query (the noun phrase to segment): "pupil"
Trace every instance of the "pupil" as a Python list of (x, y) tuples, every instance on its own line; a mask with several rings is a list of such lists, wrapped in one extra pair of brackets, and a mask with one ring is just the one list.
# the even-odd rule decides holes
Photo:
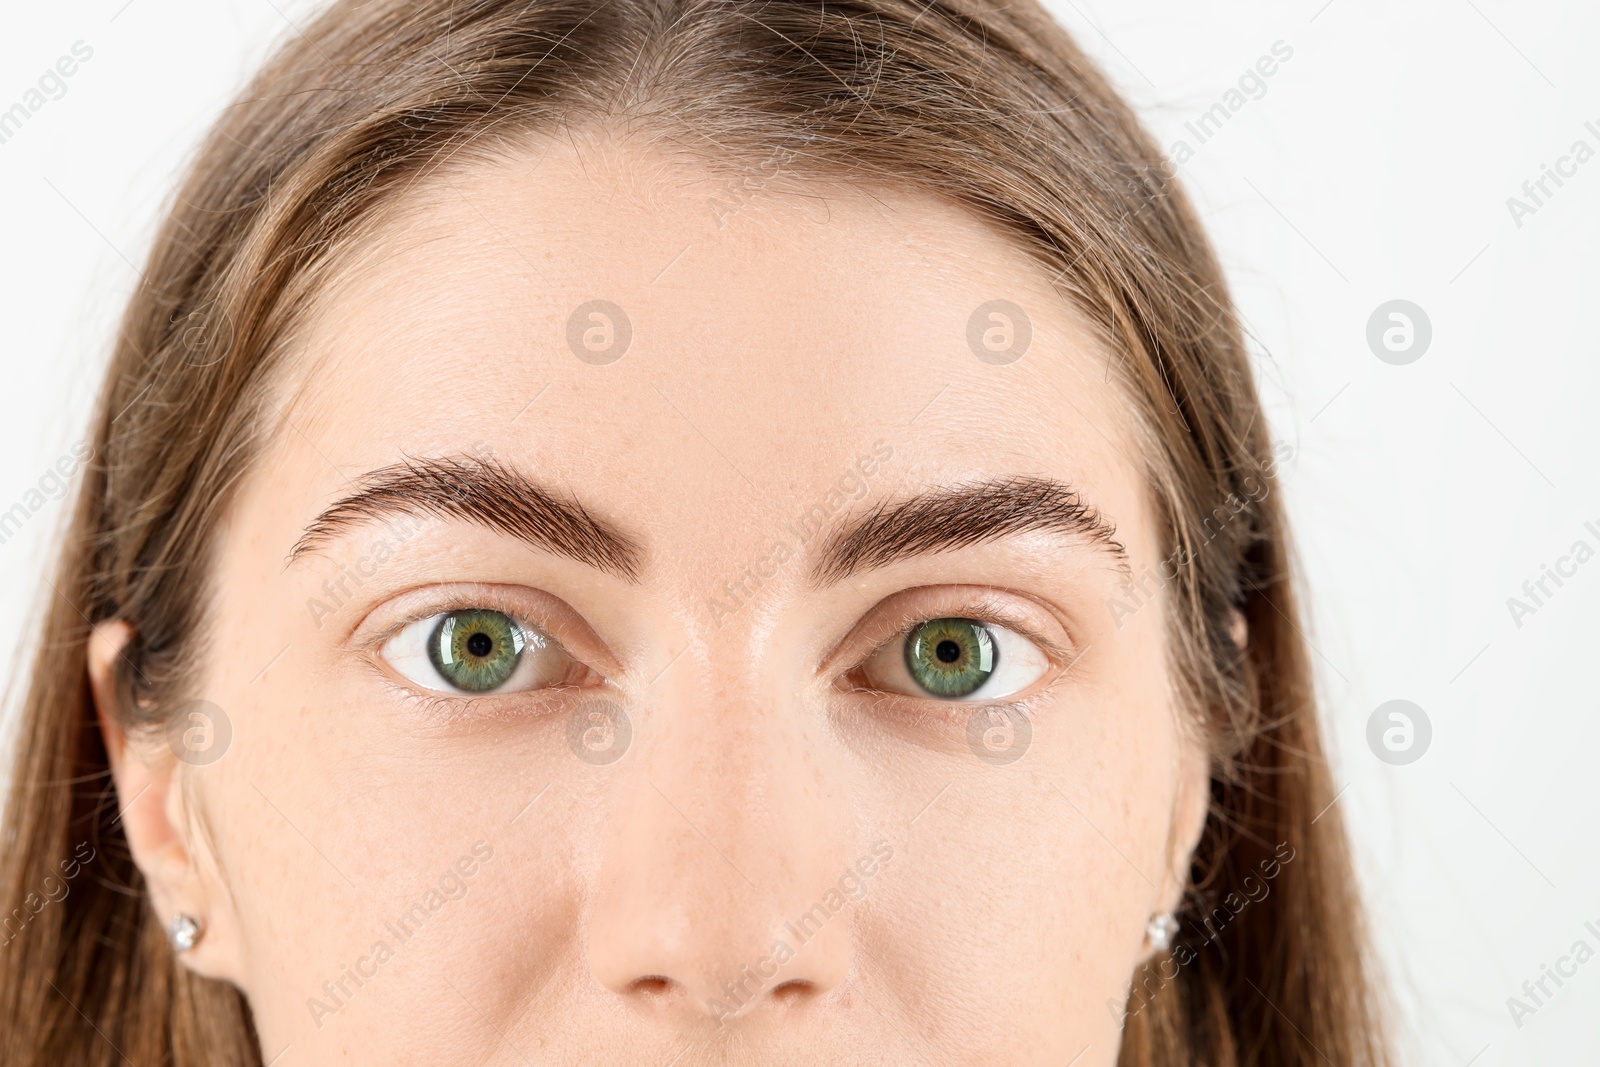
[(961, 649), (957, 642), (949, 639), (938, 641), (935, 650), (935, 654), (939, 660), (945, 663), (953, 663), (960, 657)]
[(465, 646), (468, 652), (474, 656), (479, 658), (487, 656), (493, 647), (493, 640), (486, 634), (480, 631), (472, 634), (465, 642)]

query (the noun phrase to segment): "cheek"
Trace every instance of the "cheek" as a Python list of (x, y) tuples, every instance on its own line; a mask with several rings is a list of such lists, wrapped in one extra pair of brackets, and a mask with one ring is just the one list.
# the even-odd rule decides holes
[(207, 820), (217, 828), (217, 863), (241, 931), (241, 978), (265, 1041), (326, 1050), (335, 1024), (339, 1042), (356, 1037), (369, 1056), (385, 1060), (402, 1047), (436, 1062), (465, 1062), (483, 1054), (477, 1033), (453, 1026), (424, 1038), (414, 1021), (439, 1014), (443, 997), (456, 998), (441, 976), (451, 978), (479, 1010), (504, 1019), (530, 991), (560, 987), (555, 975), (578, 958), (573, 940), (582, 895), (569, 831), (588, 818), (568, 782), (575, 762), (566, 751), (564, 720), (493, 736), (426, 739), (395, 706), (377, 702), (357, 674), (328, 678), (290, 650), (258, 679), (254, 670), (210, 687), (216, 703), (229, 709), (234, 738), (224, 759), (198, 770)]
[(976, 759), (955, 762), (915, 782), (929, 797), (949, 785), (910, 829), (894, 875), (875, 888), (862, 942), (883, 946), (881, 961), (890, 982), (920, 983), (935, 975), (926, 1025), (957, 1047), (973, 1033), (986, 1034), (988, 1056), (1021, 1059), (1047, 1047), (1070, 1059), (1087, 1041), (1116, 1043), (1115, 1019), (1106, 1002), (1120, 1005), (1151, 914), (1157, 910), (1176, 786), (1172, 769), (1180, 748), (1163, 672), (1148, 670), (1150, 647), (1127, 647), (1120, 657), (1108, 642), (1092, 682), (1067, 688), (1037, 711), (1028, 755), (1012, 764), (992, 767)]

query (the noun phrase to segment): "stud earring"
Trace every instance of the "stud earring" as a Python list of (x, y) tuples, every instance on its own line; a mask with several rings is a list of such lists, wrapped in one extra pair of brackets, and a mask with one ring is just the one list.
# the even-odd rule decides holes
[(1156, 951), (1166, 951), (1171, 947), (1173, 939), (1179, 929), (1179, 924), (1172, 912), (1165, 912), (1152, 917), (1147, 925), (1146, 935), (1149, 943)]
[(182, 953), (190, 950), (203, 934), (203, 926), (200, 920), (186, 914), (179, 913), (167, 924), (166, 931), (169, 941), (176, 952)]

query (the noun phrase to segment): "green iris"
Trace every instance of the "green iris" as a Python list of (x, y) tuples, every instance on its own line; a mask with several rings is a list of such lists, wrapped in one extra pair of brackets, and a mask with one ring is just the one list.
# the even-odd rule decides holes
[(943, 698), (954, 698), (970, 695), (985, 682), (997, 667), (998, 651), (990, 631), (972, 619), (942, 618), (923, 622), (908, 634), (905, 649), (905, 664), (914, 681), (932, 695)]
[(445, 614), (428, 640), (428, 650), (431, 661), (442, 677), (460, 689), (471, 692), (486, 692), (504, 683), (515, 670), (525, 643), (522, 629), (506, 614), (486, 609), (470, 609)]

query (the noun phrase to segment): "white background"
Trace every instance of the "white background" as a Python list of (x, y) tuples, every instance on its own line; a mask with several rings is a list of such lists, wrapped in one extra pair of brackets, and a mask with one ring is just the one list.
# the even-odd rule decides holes
[[(1600, 852), (1594, 784), (1600, 753), (1600, 705), (1595, 675), (1600, 559), (1582, 568), (1539, 611), (1515, 624), (1505, 602), (1581, 537), (1600, 549), (1600, 502), (1596, 301), (1600, 270), (1600, 158), (1588, 163), (1519, 228), (1505, 202), (1581, 138), (1600, 151), (1600, 9), (1591, 4), (1494, 0), (1204, 0), (1054, 0), (1051, 6), (1170, 147), (1251, 66), (1281, 40), (1294, 54), (1180, 171), (1222, 255), (1250, 332), (1276, 436), (1297, 450), (1284, 472), (1312, 602), (1310, 626), (1340, 785), (1405, 1044), (1403, 1062), (1451, 1067), (1595, 1062), (1600, 1042), (1600, 959), (1587, 963), (1544, 1008), (1515, 1027), (1506, 1001), (1582, 937), (1600, 950)], [(14, 103), (79, 39), (95, 54), (0, 152), (1, 511), (15, 502), (82, 436), (112, 332), (180, 163), (271, 45), (315, 5), (289, 0), (102, 0), (11, 6), (0, 42), (0, 111)], [(41, 571), (65, 509), (53, 502), (0, 550), (0, 649), (26, 641)], [(1366, 720), (1382, 701), (1414, 700), (1432, 721), (1433, 743), (1417, 763), (1390, 767), (1366, 747)], [(1433, 341), (1419, 361), (1399, 367), (1378, 360), (1365, 342), (1368, 316), (1395, 297), (1418, 303), (1432, 321)]]

